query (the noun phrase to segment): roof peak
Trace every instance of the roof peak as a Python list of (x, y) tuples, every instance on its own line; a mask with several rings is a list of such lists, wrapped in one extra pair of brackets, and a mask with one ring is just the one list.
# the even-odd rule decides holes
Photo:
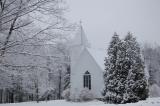
[(90, 47), (89, 43), (84, 31), (81, 20), (80, 22), (80, 26), (79, 24), (78, 29), (76, 33), (72, 43), (73, 43), (74, 46), (79, 46)]

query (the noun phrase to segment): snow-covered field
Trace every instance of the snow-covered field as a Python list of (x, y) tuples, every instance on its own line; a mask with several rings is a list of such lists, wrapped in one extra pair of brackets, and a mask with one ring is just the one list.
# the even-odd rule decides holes
[(104, 103), (100, 101), (96, 101), (95, 99), (95, 101), (87, 102), (81, 102), (83, 103), (75, 102), (67, 102), (64, 100), (56, 100), (45, 102), (35, 103), (37, 102), (28, 102), (20, 103), (4, 104), (0, 104), (0, 106), (160, 106), (160, 98), (150, 98), (145, 101), (141, 101), (137, 103), (121, 104), (117, 105), (113, 104), (104, 104)]

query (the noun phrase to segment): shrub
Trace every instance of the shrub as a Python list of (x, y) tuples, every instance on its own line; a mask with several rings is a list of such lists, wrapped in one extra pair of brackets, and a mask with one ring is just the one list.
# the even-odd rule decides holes
[(70, 89), (69, 88), (65, 90), (64, 90), (62, 94), (63, 98), (68, 101), (70, 101)]
[(81, 92), (79, 96), (80, 101), (89, 101), (94, 99), (94, 97), (92, 93), (88, 88), (84, 88)]
[(151, 85), (149, 90), (150, 94), (150, 97), (160, 97), (160, 93), (159, 90), (160, 92), (160, 87), (156, 84), (152, 84), (154, 85)]

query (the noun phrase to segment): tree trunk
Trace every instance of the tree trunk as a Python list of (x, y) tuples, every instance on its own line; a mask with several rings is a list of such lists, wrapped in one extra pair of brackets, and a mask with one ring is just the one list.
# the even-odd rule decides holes
[(0, 103), (2, 103), (2, 97), (3, 99), (2, 93), (3, 95), (3, 89), (1, 89), (0, 92)]
[(62, 80), (61, 82), (62, 78), (62, 70), (59, 70), (59, 87), (58, 91), (59, 89), (58, 94), (58, 99), (61, 99), (61, 90), (62, 86), (61, 88)]

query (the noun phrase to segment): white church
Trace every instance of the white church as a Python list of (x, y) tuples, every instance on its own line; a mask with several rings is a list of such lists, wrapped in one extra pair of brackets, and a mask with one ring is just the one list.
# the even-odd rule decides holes
[(71, 49), (70, 48), (71, 66), (71, 77), (70, 81), (71, 85), (70, 91), (71, 95), (71, 99), (75, 99), (79, 97), (79, 95), (84, 88), (88, 88), (92, 93), (94, 96), (94, 98), (101, 98), (102, 96), (102, 94), (101, 93), (104, 87), (104, 81), (103, 77), (104, 67), (104, 63), (105, 55), (106, 51), (98, 49), (95, 49), (91, 48), (89, 44), (86, 36), (82, 27), (81, 25), (80, 27), (72, 42)]

